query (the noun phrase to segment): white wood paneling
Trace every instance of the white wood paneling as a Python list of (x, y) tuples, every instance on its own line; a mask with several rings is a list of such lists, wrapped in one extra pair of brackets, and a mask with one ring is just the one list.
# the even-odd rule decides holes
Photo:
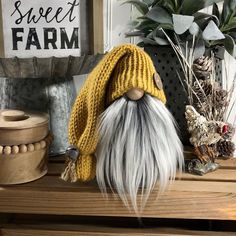
[(122, 4), (122, 1), (118, 0), (104, 0), (104, 39), (105, 51), (109, 50), (115, 46), (125, 43), (136, 43), (138, 40), (138, 38), (129, 37), (128, 39), (124, 34), (130, 30), (129, 25), (130, 21), (137, 16), (138, 12), (129, 4)]
[[(229, 90), (231, 89), (233, 85), (233, 81), (236, 74), (236, 60), (226, 52), (225, 55), (225, 59), (223, 67), (223, 84), (225, 88)], [(235, 105), (236, 97), (236, 88), (234, 88), (234, 89), (229, 107), (227, 116), (230, 123), (234, 124), (234, 127), (236, 124), (236, 103)], [(235, 144), (236, 142), (236, 134), (235, 133), (233, 140)], [(235, 155), (236, 157), (236, 153), (235, 151)]]

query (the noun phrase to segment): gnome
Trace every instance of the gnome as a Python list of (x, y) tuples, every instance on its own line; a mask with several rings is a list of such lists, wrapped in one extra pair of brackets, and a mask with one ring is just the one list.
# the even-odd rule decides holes
[(173, 117), (165, 106), (166, 98), (162, 88), (162, 83), (149, 56), (139, 47), (129, 44), (116, 47), (106, 55), (89, 75), (76, 100), (72, 110), (69, 125), (69, 141), (71, 145), (68, 149), (68, 160), (66, 168), (61, 179), (73, 181), (90, 181), (96, 177), (100, 189), (104, 193), (110, 188), (113, 192), (118, 194), (120, 198), (129, 209), (133, 209), (136, 213), (140, 213), (144, 207), (152, 190), (158, 185), (159, 193), (165, 190), (170, 180), (174, 179), (178, 167), (181, 172), (184, 160), (182, 146), (177, 134)]

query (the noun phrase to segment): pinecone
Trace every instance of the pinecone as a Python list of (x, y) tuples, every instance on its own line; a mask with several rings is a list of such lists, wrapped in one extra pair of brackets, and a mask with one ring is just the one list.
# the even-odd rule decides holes
[(194, 106), (199, 113), (204, 116), (205, 116), (208, 111), (209, 113), (209, 109), (211, 109), (211, 106), (209, 102), (209, 98), (212, 94), (213, 90), (213, 86), (210, 80), (199, 80), (198, 82), (196, 81), (194, 82), (194, 86), (192, 87), (195, 93), (195, 94), (193, 97), (193, 102)]
[(204, 80), (209, 79), (212, 71), (213, 62), (212, 58), (211, 58), (207, 56), (203, 56), (195, 60), (192, 66), (193, 71), (195, 75), (198, 79)]
[(199, 80), (199, 82), (195, 81), (193, 87), (193, 89), (195, 93), (196, 94), (195, 98), (197, 102), (199, 102), (197, 98), (196, 97), (197, 96), (200, 100), (201, 102), (207, 99), (206, 98), (206, 97), (212, 94), (213, 89), (213, 85), (211, 84), (210, 80)]
[(206, 114), (210, 112), (209, 111), (211, 110), (211, 107), (209, 103), (204, 101), (201, 102), (201, 105), (197, 100), (194, 104), (194, 106), (198, 113), (203, 116), (206, 117)]
[(214, 104), (217, 110), (218, 109), (222, 109), (222, 107), (226, 107), (227, 105), (228, 92), (227, 91), (222, 89), (219, 89), (215, 91), (214, 98), (215, 99)]
[(226, 157), (232, 157), (235, 150), (235, 144), (233, 142), (224, 140), (225, 141), (219, 141), (217, 144), (217, 150), (219, 154), (219, 156)]
[(194, 106), (200, 114), (205, 116), (206, 114), (210, 112), (216, 116), (217, 118), (221, 119), (222, 109), (226, 107), (228, 102), (227, 100), (228, 96), (228, 92), (227, 91), (222, 89), (219, 84), (218, 82), (213, 82), (209, 79), (205, 80), (203, 80), (195, 81), (193, 87), (192, 87), (195, 93), (195, 95), (193, 98)]

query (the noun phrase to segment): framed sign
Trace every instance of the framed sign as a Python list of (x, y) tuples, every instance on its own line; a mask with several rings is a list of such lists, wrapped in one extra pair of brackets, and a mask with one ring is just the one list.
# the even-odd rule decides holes
[(102, 0), (15, 0), (1, 0), (1, 6), (0, 49), (1, 57), (7, 58), (16, 56), (21, 58), (34, 57), (54, 57), (78, 56), (89, 53), (97, 52), (101, 51), (101, 39), (103, 34), (101, 31), (103, 23), (97, 17), (102, 14)]

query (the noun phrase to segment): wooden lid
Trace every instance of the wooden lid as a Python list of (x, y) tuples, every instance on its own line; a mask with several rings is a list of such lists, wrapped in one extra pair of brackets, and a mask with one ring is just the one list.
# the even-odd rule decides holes
[(3, 129), (1, 130), (11, 129), (9, 130), (16, 129), (18, 130), (32, 128), (40, 126), (47, 124), (49, 120), (49, 116), (47, 114), (43, 113), (30, 112), (26, 112), (18, 110), (0, 110), (0, 130)]

